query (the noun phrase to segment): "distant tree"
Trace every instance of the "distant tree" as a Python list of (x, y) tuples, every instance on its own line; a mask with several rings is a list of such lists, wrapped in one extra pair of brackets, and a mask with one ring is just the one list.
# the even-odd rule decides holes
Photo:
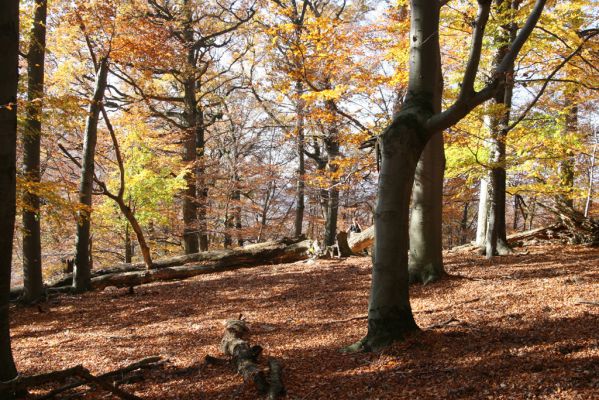
[[(0, 3), (0, 63), (0, 238), (0, 381), (5, 382), (13, 379), (17, 376), (17, 372), (12, 355), (9, 326), (9, 303), (14, 227), (16, 207), (16, 150), (17, 116), (18, 51), (19, 47), (19, 0), (5, 0)], [(0, 392), (0, 399), (13, 399), (13, 393)]]

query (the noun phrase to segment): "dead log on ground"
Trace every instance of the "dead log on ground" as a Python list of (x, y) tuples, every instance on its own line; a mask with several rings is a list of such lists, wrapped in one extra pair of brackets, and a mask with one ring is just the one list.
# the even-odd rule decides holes
[(348, 241), (348, 244), (352, 252), (358, 254), (371, 247), (374, 244), (375, 234), (374, 224), (365, 230), (359, 233), (352, 233)]
[(147, 367), (160, 361), (161, 357), (149, 357), (122, 368), (97, 376), (91, 374), (89, 370), (80, 365), (62, 370), (30, 376), (20, 376), (13, 380), (8, 382), (0, 382), (0, 391), (20, 392), (28, 389), (32, 387), (41, 386), (50, 383), (63, 381), (69, 378), (81, 378), (75, 382), (60, 387), (52, 390), (38, 399), (50, 399), (67, 390), (88, 384), (95, 384), (123, 399), (130, 400), (140, 400), (140, 398), (123, 390), (108, 382), (108, 379), (133, 371), (137, 369)]
[(240, 318), (226, 321), (224, 333), (220, 346), (221, 350), (226, 356), (230, 357), (237, 371), (243, 378), (244, 382), (252, 382), (260, 395), (268, 395), (269, 400), (274, 400), (285, 394), (285, 390), (282, 380), (282, 367), (278, 362), (273, 359), (269, 359), (269, 370), (268, 377), (258, 364), (258, 358), (262, 351), (261, 347), (256, 345), (250, 346), (247, 340), (249, 332), (246, 322)]
[(281, 242), (272, 242), (248, 246), (234, 250), (211, 251), (197, 254), (195, 259), (203, 264), (177, 266), (148, 270), (118, 273), (105, 275), (92, 278), (90, 286), (94, 289), (102, 289), (109, 286), (124, 287), (130, 287), (157, 281), (180, 280), (203, 274), (225, 271), (260, 265), (287, 263), (307, 259), (311, 241), (305, 240), (300, 242), (288, 245)]
[[(92, 289), (102, 289), (109, 286), (124, 287), (131, 287), (156, 281), (177, 280), (185, 279), (198, 275), (260, 265), (287, 263), (307, 259), (309, 256), (310, 240), (296, 239), (285, 239), (281, 240), (254, 244), (235, 249), (216, 250), (187, 255), (172, 257), (154, 262), (154, 268), (150, 270), (145, 269), (144, 263), (122, 264), (92, 272)], [(68, 291), (72, 281), (72, 274), (67, 274), (63, 278), (56, 280), (48, 286), (49, 291)], [(22, 293), (22, 287), (11, 289), (11, 299), (17, 299)], [(186, 264), (199, 263), (196, 265), (188, 265)]]

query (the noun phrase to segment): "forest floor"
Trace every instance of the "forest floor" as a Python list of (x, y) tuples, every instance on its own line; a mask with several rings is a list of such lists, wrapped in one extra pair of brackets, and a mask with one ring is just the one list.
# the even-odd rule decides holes
[[(251, 385), (245, 385), (230, 365), (206, 365), (205, 355), (218, 356), (224, 320), (244, 315), (251, 329), (251, 341), (264, 347), (264, 357), (274, 357), (284, 364), (284, 381), (290, 399), (584, 399), (599, 398), (599, 249), (551, 244), (518, 249), (521, 253), (488, 261), (475, 254), (446, 254), (446, 268), (450, 276), (438, 283), (411, 287), (412, 308), (422, 331), (380, 353), (341, 354), (339, 349), (360, 339), (365, 333), (371, 262), (367, 257), (257, 267), (202, 276), (179, 282), (158, 283), (137, 287), (132, 295), (125, 289), (112, 288), (79, 296), (61, 295), (38, 308), (18, 308), (11, 310), (13, 347), (18, 368), (25, 376), (81, 364), (95, 373), (103, 373), (149, 356), (159, 355), (168, 361), (160, 367), (144, 370), (144, 380), (121, 387), (146, 399), (255, 399), (259, 397)], [(111, 398), (105, 392), (80, 389), (76, 398)]]

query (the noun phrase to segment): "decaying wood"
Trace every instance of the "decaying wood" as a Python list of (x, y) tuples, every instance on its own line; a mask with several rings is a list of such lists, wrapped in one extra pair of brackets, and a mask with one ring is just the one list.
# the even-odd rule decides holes
[[(262, 351), (262, 347), (256, 345), (250, 346), (248, 341), (249, 329), (245, 321), (239, 315), (239, 319), (226, 320), (224, 334), (220, 346), (221, 350), (225, 356), (230, 357), (237, 371), (243, 378), (244, 382), (252, 382), (261, 395), (267, 395), (270, 400), (274, 400), (284, 395), (286, 391), (282, 381), (282, 365), (273, 359), (269, 359), (268, 363), (269, 367), (268, 376), (258, 364), (258, 359)], [(221, 360), (210, 356), (206, 356), (206, 363), (221, 363)]]
[[(307, 259), (309, 255), (310, 241), (301, 239), (286, 239), (254, 244), (235, 249), (218, 250), (173, 257), (161, 260), (155, 261), (151, 270), (146, 270), (144, 263), (121, 264), (92, 272), (91, 289), (102, 289), (109, 286), (124, 287), (130, 287), (157, 281), (174, 280), (181, 280), (202, 274), (218, 272), (259, 265), (288, 263)], [(72, 274), (68, 274), (49, 285), (49, 291), (68, 291), (72, 281)], [(17, 299), (22, 292), (22, 287), (11, 289), (11, 299)]]
[[(528, 231), (520, 232), (507, 236), (507, 240), (510, 245), (518, 246), (522, 245), (525, 241), (534, 239), (543, 240), (555, 238), (565, 228), (560, 224), (554, 224), (549, 226), (537, 228)], [(464, 252), (477, 251), (481, 248), (475, 244), (471, 243), (454, 247), (449, 251), (454, 252)]]
[(16, 379), (9, 382), (0, 382), (0, 390), (10, 390), (14, 392), (22, 391), (32, 387), (40, 386), (50, 383), (63, 381), (69, 378), (81, 378), (77, 381), (52, 390), (37, 400), (53, 398), (59, 394), (71, 389), (88, 384), (95, 384), (112, 393), (117, 397), (128, 400), (140, 400), (140, 398), (121, 389), (110, 383), (108, 380), (131, 371), (141, 368), (147, 367), (153, 364), (155, 365), (162, 359), (159, 357), (149, 357), (119, 369), (97, 376), (91, 374), (89, 370), (80, 365), (62, 370), (30, 376), (20, 376)]
[(375, 233), (374, 224), (365, 230), (359, 233), (352, 233), (348, 241), (348, 245), (353, 253), (359, 253), (371, 247), (374, 243)]
[[(96, 378), (104, 380), (114, 380), (118, 378), (122, 380), (123, 376), (128, 373), (139, 369), (153, 367), (161, 364), (162, 357), (157, 356), (149, 357), (120, 368), (100, 375)], [(51, 390), (51, 391), (40, 397), (36, 400), (44, 400), (51, 399), (60, 394), (68, 390), (84, 385), (86, 381), (76, 381)]]
[(275, 400), (282, 396), (286, 395), (286, 391), (282, 382), (282, 365), (275, 360), (271, 358), (268, 362), (269, 366), (268, 383), (269, 383), (268, 398), (270, 400)]
[(267, 394), (269, 386), (265, 375), (257, 363), (257, 356), (260, 353), (252, 349), (246, 340), (249, 330), (244, 320), (238, 319), (226, 321), (224, 334), (220, 347), (222, 352), (227, 356), (231, 357), (237, 371), (243, 378), (244, 382), (253, 382), (256, 388), (260, 394)]

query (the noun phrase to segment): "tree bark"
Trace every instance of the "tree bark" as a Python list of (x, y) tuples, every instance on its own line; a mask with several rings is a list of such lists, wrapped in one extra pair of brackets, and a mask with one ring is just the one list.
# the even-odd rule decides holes
[[(506, 73), (506, 78), (501, 88), (494, 97), (494, 104), (501, 107), (501, 115), (492, 114), (490, 118), (490, 131), (491, 135), (490, 146), (490, 160), (491, 167), (489, 179), (489, 198), (485, 250), (486, 257), (491, 258), (496, 255), (504, 255), (512, 252), (507, 240), (505, 211), (506, 207), (506, 142), (510, 121), (510, 116), (514, 83), (514, 66), (511, 62)], [(503, 60), (509, 49), (510, 44), (516, 39), (517, 26), (511, 20), (507, 26), (501, 28), (505, 33), (499, 35), (499, 40), (503, 43), (499, 48), (495, 57), (495, 66), (499, 65)], [(509, 7), (517, 8), (519, 2), (508, 2), (508, 0), (496, 0), (498, 9)]]
[(79, 201), (82, 207), (78, 214), (77, 234), (73, 286), (76, 291), (84, 291), (89, 289), (91, 273), (90, 256), (90, 242), (92, 193), (94, 178), (95, 154), (96, 148), (98, 123), (107, 82), (108, 66), (108, 60), (105, 56), (100, 61), (96, 75), (94, 94), (89, 106), (83, 148), (81, 176), (79, 191)]
[[(425, 284), (438, 280), (445, 275), (442, 252), (443, 247), (442, 228), (443, 187), (445, 164), (443, 132), (436, 132), (427, 144), (417, 165), (412, 200), (412, 210), (410, 218), (410, 231), (409, 274), (410, 282), (419, 282)], [(441, 106), (443, 87), (443, 81), (439, 53), (438, 70), (433, 102), (434, 112), (437, 113), (441, 112)]]
[(296, 83), (296, 94), (297, 98), (296, 103), (296, 141), (298, 161), (296, 192), (296, 207), (294, 227), (294, 234), (297, 238), (302, 234), (303, 228), (303, 221), (305, 206), (305, 149), (304, 124), (305, 115), (305, 101), (300, 97), (303, 93), (303, 86), (302, 82), (298, 80)]
[(373, 245), (375, 238), (375, 230), (373, 225), (359, 233), (352, 233), (349, 238), (348, 244), (352, 252), (356, 253), (360, 253), (369, 248)]
[(23, 138), (23, 161), (25, 178), (34, 185), (33, 190), (24, 192), (23, 197), (24, 206), (23, 211), (23, 269), (24, 291), (22, 300), (26, 303), (33, 303), (39, 300), (43, 293), (42, 260), (41, 261), (40, 202), (36, 186), (41, 181), (40, 163), (41, 119), (42, 115), (44, 91), (44, 70), (46, 39), (46, 24), (47, 0), (36, 0), (30, 46), (27, 54), (28, 76), (27, 101), (25, 123), (25, 132)]
[(475, 244), (480, 247), (484, 247), (486, 236), (488, 209), (489, 202), (488, 195), (489, 195), (488, 188), (488, 178), (483, 176), (480, 180), (479, 195), (478, 213), (477, 220), (477, 227)]
[[(19, 34), (19, 0), (5, 0), (0, 3), (0, 61), (0, 238), (0, 382), (5, 382), (13, 379), (18, 375), (13, 358), (11, 348), (9, 325), (9, 303), (14, 226), (16, 207), (16, 154), (17, 110), (18, 58)], [(7, 399), (12, 399), (14, 394), (9, 390), (1, 390), (0, 398)]]
[[(336, 240), (339, 203), (339, 198), (338, 179), (335, 177), (338, 170), (337, 159), (340, 155), (340, 148), (338, 134), (338, 129), (334, 120), (333, 125), (324, 141), (325, 148), (327, 153), (326, 167), (331, 176), (329, 185), (326, 209), (325, 232), (325, 246), (331, 246), (335, 244)], [(334, 113), (334, 105), (331, 100), (327, 100), (326, 108), (329, 112)]]

